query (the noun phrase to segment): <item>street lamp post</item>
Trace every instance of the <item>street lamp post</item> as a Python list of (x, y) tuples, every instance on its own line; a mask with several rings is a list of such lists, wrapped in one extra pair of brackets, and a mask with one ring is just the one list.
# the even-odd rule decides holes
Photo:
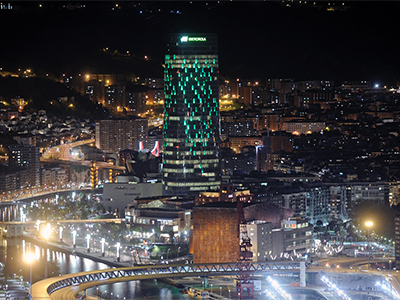
[(103, 237), (101, 240), (101, 249), (102, 255), (104, 258), (105, 254), (105, 240)]
[(60, 242), (62, 242), (63, 238), (63, 228), (64, 227), (60, 226), (59, 231)]
[(371, 246), (370, 244), (369, 229), (372, 225), (373, 227), (373, 223), (374, 222), (368, 221), (364, 224), (366, 225), (368, 229), (368, 233), (367, 237), (368, 241), (368, 268), (369, 269), (371, 268), (370, 263), (370, 258)]
[(25, 255), (24, 259), (30, 266), (30, 277), (29, 294), (29, 299), (31, 300), (32, 298), (31, 294), (32, 280), (32, 263), (34, 262), (35, 258), (34, 254), (31, 252), (30, 252)]
[(170, 249), (171, 248), (168, 248), (167, 253), (166, 261), (167, 260), (168, 262), (168, 257)]
[(90, 234), (87, 234), (87, 238), (86, 236), (87, 240), (87, 253), (91, 252), (90, 251), (90, 238), (91, 238)]
[(121, 245), (118, 241), (116, 246), (117, 248), (117, 262), (120, 262), (120, 247)]
[(77, 233), (75, 229), (72, 233), (73, 237), (73, 247), (75, 250), (76, 246), (76, 235)]

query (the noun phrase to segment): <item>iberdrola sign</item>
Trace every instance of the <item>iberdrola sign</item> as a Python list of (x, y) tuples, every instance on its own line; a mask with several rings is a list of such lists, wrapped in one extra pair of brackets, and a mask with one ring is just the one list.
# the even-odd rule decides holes
[(196, 37), (182, 36), (180, 40), (182, 42), (206, 42), (206, 37)]

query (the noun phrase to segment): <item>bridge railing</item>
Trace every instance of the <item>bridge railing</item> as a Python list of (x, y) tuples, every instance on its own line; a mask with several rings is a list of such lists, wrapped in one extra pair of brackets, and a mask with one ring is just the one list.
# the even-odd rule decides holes
[[(111, 279), (120, 279), (124, 281), (142, 279), (153, 279), (165, 277), (178, 277), (201, 276), (230, 275), (235, 274), (239, 270), (236, 263), (226, 263), (224, 264), (198, 264), (149, 266), (126, 268), (117, 268), (72, 274), (68, 277), (63, 276), (64, 278), (59, 281), (56, 277), (54, 282), (48, 285), (46, 293), (49, 295), (58, 290), (66, 287), (91, 282), (99, 282)], [(266, 271), (281, 271), (296, 270), (300, 269), (300, 262), (274, 262), (254, 263), (250, 264), (249, 269), (255, 273)]]

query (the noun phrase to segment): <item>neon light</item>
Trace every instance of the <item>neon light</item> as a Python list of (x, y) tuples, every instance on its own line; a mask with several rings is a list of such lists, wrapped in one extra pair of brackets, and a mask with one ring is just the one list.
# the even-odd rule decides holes
[(207, 38), (205, 37), (194, 37), (182, 36), (180, 40), (182, 42), (206, 42), (207, 40)]

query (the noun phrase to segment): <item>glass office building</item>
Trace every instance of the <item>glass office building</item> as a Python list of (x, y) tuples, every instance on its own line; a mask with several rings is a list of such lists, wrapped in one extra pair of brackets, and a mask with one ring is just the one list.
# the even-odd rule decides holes
[(163, 179), (164, 191), (165, 195), (187, 195), (209, 190), (219, 190), (221, 182), (220, 159), (220, 120), (218, 94), (218, 47), (216, 34), (173, 34), (168, 46), (168, 53), (165, 58), (164, 75), (165, 87), (164, 136)]

